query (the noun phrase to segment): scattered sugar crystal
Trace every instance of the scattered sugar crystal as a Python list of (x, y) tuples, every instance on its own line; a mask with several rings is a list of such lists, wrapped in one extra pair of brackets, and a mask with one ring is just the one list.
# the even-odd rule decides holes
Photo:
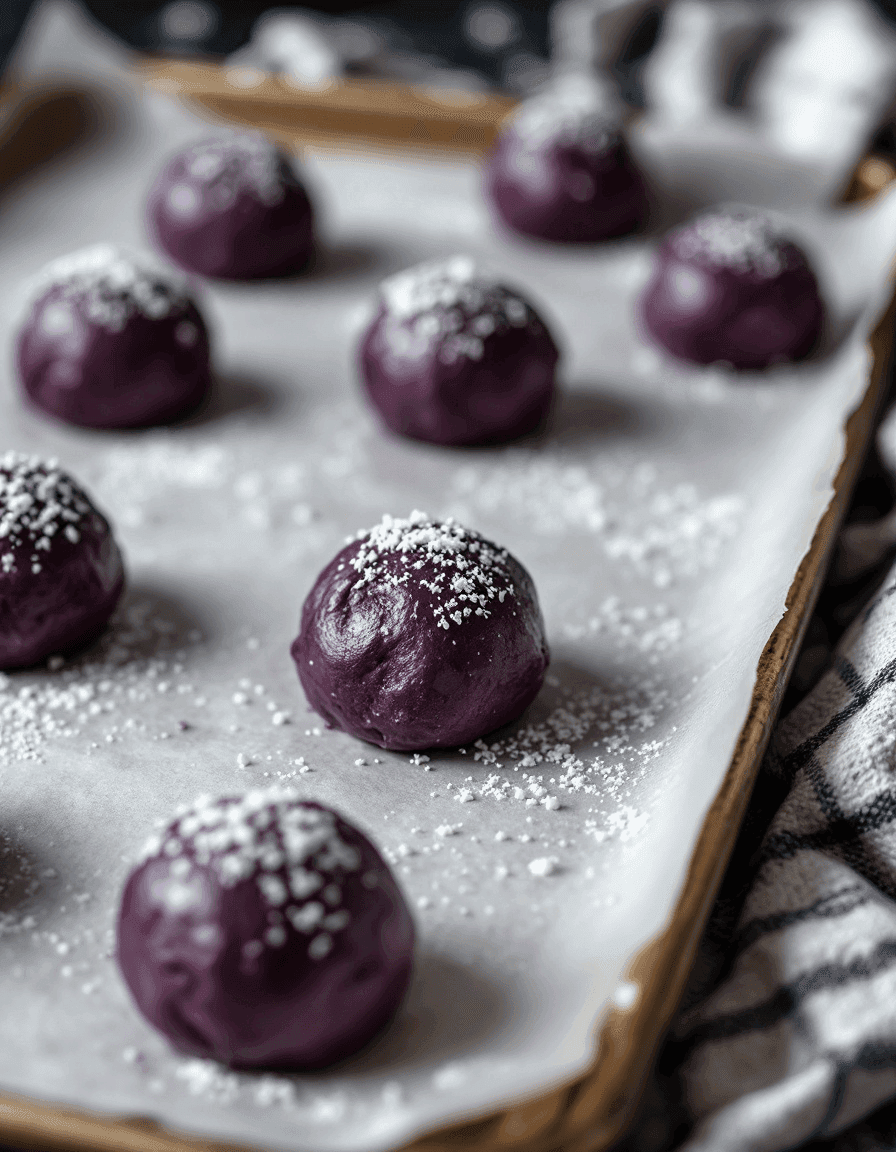
[(449, 1062), (435, 1072), (432, 1079), (433, 1084), (436, 1089), (444, 1091), (459, 1087), (468, 1080), (468, 1071), (459, 1062)]
[(344, 1095), (339, 1094), (330, 1096), (319, 1096), (312, 1102), (310, 1119), (317, 1123), (336, 1123), (343, 1118), (347, 1109), (347, 1101)]
[(590, 153), (603, 154), (618, 140), (617, 100), (598, 79), (577, 74), (559, 77), (519, 105), (510, 120), (514, 135), (521, 145), (534, 153), (549, 143), (578, 147)]
[(639, 992), (638, 984), (630, 982), (623, 982), (617, 986), (613, 994), (612, 998), (615, 1005), (622, 1010), (626, 1010), (632, 1007), (637, 1000)]
[[(185, 169), (192, 178), (214, 188), (217, 204), (233, 204), (240, 193), (248, 193), (267, 206), (275, 206), (283, 200), (284, 191), (280, 157), (274, 145), (261, 133), (241, 131), (194, 144), (185, 155)], [(263, 79), (263, 74), (254, 69), (229, 69), (228, 77), (240, 87), (253, 87)]]
[[(438, 627), (448, 630), (474, 617), (489, 617), (494, 602), (502, 603), (515, 595), (515, 580), (510, 566), (508, 553), (451, 519), (438, 521), (415, 509), (407, 519), (397, 519), (387, 514), (375, 528), (356, 534), (361, 546), (348, 562), (361, 575), (354, 587), (359, 588), (379, 580), (391, 585), (414, 581)], [(414, 763), (426, 763), (428, 757), (418, 757)]]
[(293, 1081), (284, 1077), (266, 1074), (260, 1077), (254, 1085), (253, 1094), (255, 1103), (261, 1107), (270, 1107), (277, 1106), (287, 1108), (295, 1107), (296, 1101), (296, 1086)]
[(384, 1105), (388, 1108), (394, 1108), (400, 1105), (404, 1096), (404, 1090), (401, 1084), (395, 1081), (390, 1081), (383, 1085), (381, 1096)]
[(785, 267), (785, 257), (781, 250), (783, 236), (780, 226), (772, 217), (755, 209), (738, 206), (723, 206), (706, 213), (675, 230), (669, 239), (677, 255), (685, 260), (698, 260), (743, 271), (755, 272), (770, 279), (778, 275)]
[(230, 1103), (239, 1095), (239, 1077), (234, 1073), (225, 1071), (218, 1064), (211, 1060), (191, 1059), (179, 1064), (175, 1070), (175, 1076), (184, 1082), (191, 1095), (204, 1097), (219, 1103)]
[(160, 319), (186, 310), (189, 300), (185, 279), (147, 254), (130, 253), (109, 244), (98, 244), (55, 259), (43, 268), (26, 288), (26, 297), (29, 305), (50, 292), (54, 293), (53, 301), (45, 308), (44, 323), (61, 331), (72, 324), (67, 311), (76, 302), (90, 321), (113, 332), (121, 331), (129, 318), (138, 314), (151, 319)]

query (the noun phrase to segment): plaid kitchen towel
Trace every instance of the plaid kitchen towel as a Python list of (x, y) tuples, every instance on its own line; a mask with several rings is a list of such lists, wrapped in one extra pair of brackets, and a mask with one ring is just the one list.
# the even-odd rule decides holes
[[(820, 680), (777, 727), (758, 782), (751, 810), (703, 944), (686, 1000), (662, 1052), (657, 1075), (636, 1128), (625, 1143), (634, 1152), (677, 1146), (681, 1152), (773, 1152), (819, 1141), (834, 1152), (850, 1149), (896, 1148), (896, 1103), (881, 1110), (871, 1123), (855, 1124), (896, 1096), (896, 565), (892, 566), (896, 513), (874, 522), (848, 526), (815, 629), (837, 629), (836, 607), (855, 612), (855, 589), (870, 578), (876, 589), (843, 635)], [(882, 429), (883, 456), (896, 476), (896, 415)], [(804, 648), (803, 659), (819, 646), (817, 636)]]

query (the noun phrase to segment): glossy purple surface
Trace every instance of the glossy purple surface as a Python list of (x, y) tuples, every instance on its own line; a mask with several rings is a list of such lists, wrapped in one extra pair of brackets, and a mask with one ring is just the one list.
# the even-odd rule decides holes
[(656, 256), (653, 273), (640, 301), (641, 318), (648, 333), (677, 358), (701, 364), (725, 362), (737, 369), (760, 369), (805, 358), (817, 347), (823, 331), (825, 314), (815, 275), (802, 250), (757, 213), (716, 210), (701, 216), (666, 236)]
[[(201, 313), (179, 284), (169, 283), (164, 273), (150, 270), (114, 249), (104, 247), (76, 253), (49, 267), (45, 278), (49, 281), (35, 299), (16, 337), (16, 361), (20, 385), (31, 402), (49, 415), (71, 424), (102, 429), (125, 429), (167, 424), (185, 417), (202, 405), (211, 385), (209, 338)], [(92, 260), (91, 268), (68, 273), (67, 264)]]
[(300, 631), (290, 650), (309, 703), (331, 725), (386, 749), (408, 750), (464, 745), (517, 718), (538, 694), (549, 660), (543, 623), (532, 578), (514, 557), (453, 522), (435, 522), (417, 513), (408, 520), (384, 519), (383, 523), (343, 549), (321, 573), (303, 606)]
[(78, 485), (59, 469), (12, 453), (0, 458), (0, 618), (0, 670), (28, 667), (55, 655), (66, 655), (91, 641), (103, 631), (121, 595), (124, 582), (122, 558), (107, 522)]
[[(414, 940), (414, 924), (400, 890), (376, 849), (362, 833), (331, 811), (282, 788), (214, 801), (206, 799), (174, 821), (125, 884), (118, 922), (118, 963), (138, 1008), (180, 1051), (240, 1068), (311, 1069), (325, 1067), (357, 1051), (385, 1027), (400, 1006), (410, 980)], [(201, 813), (202, 824), (185, 833), (191, 814)], [(202, 840), (210, 831), (216, 838), (215, 848)], [(227, 821), (233, 809), (247, 818)]]
[(249, 280), (292, 275), (305, 269), (313, 255), (313, 207), (290, 159), (260, 135), (242, 134), (205, 141), (192, 146), (175, 156), (157, 178), (148, 200), (148, 224), (155, 241), (169, 256), (188, 271), (215, 278)]
[(615, 136), (599, 149), (551, 135), (533, 146), (511, 125), (503, 132), (486, 160), (484, 176), (486, 193), (498, 217), (509, 229), (534, 238), (565, 243), (595, 243), (630, 233), (645, 221), (649, 209), (644, 183), (622, 138)]
[(420, 266), (384, 283), (380, 310), (362, 339), (359, 355), (361, 377), (368, 397), (386, 425), (399, 434), (434, 443), (454, 446), (506, 442), (537, 430), (547, 418), (554, 396), (558, 349), (547, 327), (531, 305), (505, 286), (478, 276), (470, 263), (469, 277), (458, 282), (446, 275), (447, 294), (436, 294), (440, 299), (421, 299), (409, 308), (396, 310), (390, 303), (390, 286), (404, 278), (423, 277), (466, 260), (460, 258), (437, 265)]

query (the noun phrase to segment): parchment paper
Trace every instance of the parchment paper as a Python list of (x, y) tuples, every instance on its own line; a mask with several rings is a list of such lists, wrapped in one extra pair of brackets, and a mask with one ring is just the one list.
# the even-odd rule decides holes
[[(649, 269), (652, 236), (575, 253), (497, 236), (482, 206), (474, 164), (319, 152), (305, 158), (325, 244), (316, 273), (289, 283), (200, 286), (215, 336), (220, 386), (207, 413), (173, 429), (124, 436), (56, 426), (19, 403), (7, 355), (0, 380), (0, 413), (8, 446), (55, 455), (87, 485), (115, 523), (131, 574), (128, 595), (106, 640), (71, 666), (4, 678), (0, 695), (0, 1078), (2, 1090), (118, 1114), (149, 1115), (180, 1129), (276, 1149), (385, 1149), (441, 1123), (517, 1100), (580, 1073), (592, 1057), (596, 1027), (611, 1001), (633, 1004), (639, 989), (621, 982), (626, 961), (660, 929), (675, 901), (699, 826), (724, 774), (749, 703), (758, 659), (829, 495), (843, 448), (843, 423), (868, 384), (867, 334), (887, 299), (887, 274), (896, 246), (896, 198), (881, 199), (867, 209), (809, 213), (793, 220), (820, 272), (833, 320), (825, 354), (797, 369), (744, 377), (672, 365), (642, 344), (632, 306)], [(421, 943), (413, 990), (395, 1025), (367, 1051), (330, 1072), (311, 1076), (240, 1076), (175, 1055), (132, 1008), (110, 950), (122, 880), (154, 821), (203, 792), (223, 793), (279, 780), (340, 809), (384, 847), (416, 911)], [(511, 549), (535, 576), (554, 654), (548, 684), (525, 718), (477, 748), (425, 758), (381, 752), (324, 727), (306, 708), (288, 653), (305, 592), (348, 533), (413, 508), (455, 515)], [(563, 396), (547, 434), (505, 449), (451, 452), (386, 436), (358, 397), (353, 346), (379, 278), (414, 261), (459, 250), (480, 255), (533, 298), (564, 343)], [(22, 281), (49, 258), (96, 240), (143, 246), (142, 201), (164, 155), (210, 130), (192, 112), (125, 80), (117, 50), (60, 4), (41, 10), (19, 66), (37, 75), (73, 74), (102, 90), (95, 135), (6, 188), (0, 200), (0, 344), (9, 349)], [(683, 151), (660, 134), (638, 145), (655, 174)], [(781, 169), (782, 200), (794, 201), (794, 173)], [(706, 200), (713, 196), (695, 160), (690, 173)]]

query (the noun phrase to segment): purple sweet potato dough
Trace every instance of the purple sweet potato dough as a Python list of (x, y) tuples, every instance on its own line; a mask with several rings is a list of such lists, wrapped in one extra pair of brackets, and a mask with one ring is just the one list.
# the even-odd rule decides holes
[(382, 522), (347, 545), (321, 573), (303, 606), (300, 631), (290, 650), (309, 704), (331, 725), (386, 749), (412, 750), (468, 744), (518, 717), (540, 691), (549, 658), (542, 619), (532, 578), (512, 555), (452, 520), (435, 521), (418, 511), (405, 520), (384, 516)]
[(543, 320), (522, 296), (481, 271), (469, 256), (458, 256), (421, 265), (392, 276), (381, 284), (379, 311), (363, 337), (359, 354), (361, 376), (369, 399), (387, 426), (401, 435), (438, 444), (459, 446), (510, 441), (538, 429), (548, 416), (554, 395), (558, 350)]
[(243, 133), (202, 141), (175, 155), (157, 178), (148, 200), (148, 222), (151, 234), (163, 251), (188, 271), (209, 277), (248, 280), (286, 276), (306, 269), (314, 247), (312, 204), (291, 160), (261, 134)]
[(400, 1006), (411, 977), (414, 925), (400, 889), (374, 846), (364, 835), (332, 810), (301, 798), (294, 789), (275, 787), (217, 799), (200, 797), (150, 842), (123, 890), (117, 929), (117, 962), (140, 1012), (182, 1052), (244, 1069), (267, 1068), (306, 1070), (324, 1067), (356, 1052), (385, 1027)]
[(94, 639), (104, 629), (121, 595), (124, 582), (122, 559), (109, 525), (77, 483), (52, 461), (47, 462), (11, 451), (0, 457), (0, 670), (28, 667), (55, 655), (65, 655)]
[(671, 231), (661, 244), (655, 260), (654, 271), (641, 299), (641, 317), (648, 334), (676, 357), (703, 365), (725, 361), (737, 369), (760, 369), (805, 358), (816, 348), (824, 328), (824, 309), (815, 275), (802, 250), (782, 232), (771, 218), (756, 210), (736, 207), (714, 209)]
[(209, 339), (205, 324), (180, 275), (158, 267), (152, 259), (127, 253), (109, 245), (96, 245), (55, 260), (40, 273), (29, 292), (30, 307), (16, 337), (16, 359), (20, 385), (32, 403), (50, 415), (67, 423), (101, 429), (125, 429), (167, 424), (191, 413), (204, 401), (211, 386)]
[(595, 243), (630, 233), (646, 220), (649, 205), (644, 182), (630, 155), (615, 116), (600, 93), (585, 84), (551, 89), (524, 102), (507, 120), (485, 163), (484, 180), (486, 195), (500, 221), (514, 231), (537, 239), (569, 243)]

